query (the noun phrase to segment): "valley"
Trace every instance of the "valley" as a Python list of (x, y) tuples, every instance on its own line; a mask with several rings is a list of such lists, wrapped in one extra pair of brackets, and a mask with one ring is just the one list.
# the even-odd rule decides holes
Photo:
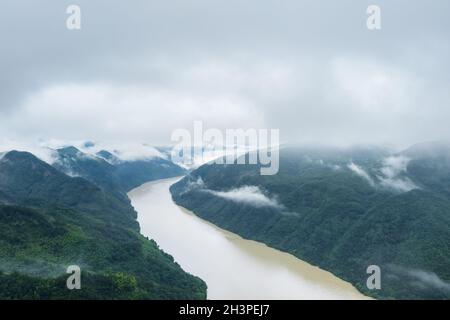
[(153, 238), (165, 252), (171, 254), (184, 270), (199, 277), (205, 281), (208, 287), (207, 299), (366, 299), (366, 297), (357, 291), (353, 286), (330, 273), (304, 262), (289, 254), (268, 247), (261, 243), (244, 239), (237, 235), (219, 228), (212, 224), (199, 218), (190, 212), (174, 204), (168, 188), (182, 178), (172, 178), (148, 183), (131, 191), (129, 196), (138, 214), (138, 220), (143, 235)]
[[(447, 299), (450, 295), (449, 253), (450, 233), (450, 145), (436, 142), (419, 144), (399, 152), (373, 147), (356, 147), (348, 149), (324, 148), (310, 149), (291, 147), (280, 150), (280, 172), (272, 176), (261, 175), (259, 165), (207, 164), (188, 170), (173, 163), (162, 154), (132, 159), (117, 151), (93, 151), (68, 147), (52, 150), (52, 163), (48, 163), (27, 152), (11, 151), (0, 154), (0, 298), (5, 299), (353, 299)], [(65, 270), (70, 264), (81, 268), (83, 290), (67, 290)], [(381, 270), (380, 285), (367, 287), (369, 265)]]

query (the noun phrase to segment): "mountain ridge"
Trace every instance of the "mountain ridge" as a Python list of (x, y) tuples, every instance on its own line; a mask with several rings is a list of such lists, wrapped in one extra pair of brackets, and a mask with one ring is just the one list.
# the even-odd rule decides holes
[[(81, 177), (70, 177), (28, 152), (9, 151), (0, 160), (0, 298), (5, 299), (149, 299), (206, 299), (206, 285), (202, 280), (184, 272), (171, 256), (161, 251), (155, 242), (140, 235), (135, 211), (125, 193), (100, 181), (95, 183)], [(65, 287), (66, 267), (73, 264), (80, 265), (82, 272), (82, 290), (69, 290)], [(76, 149), (69, 149), (69, 155), (74, 155)], [(95, 174), (88, 177), (94, 180)]]
[[(323, 151), (288, 148), (280, 152), (280, 172), (274, 176), (259, 176), (259, 165), (233, 165), (223, 166), (212, 164), (202, 166), (171, 187), (172, 196), (175, 202), (218, 226), (236, 233), (245, 238), (263, 242), (270, 246), (293, 254), (301, 259), (325, 269), (350, 282), (365, 294), (384, 299), (399, 298), (422, 298), (441, 299), (450, 297), (450, 292), (445, 285), (439, 287), (435, 283), (450, 283), (450, 249), (450, 203), (448, 189), (450, 185), (450, 168), (434, 158), (407, 158), (401, 153), (370, 153), (357, 151), (357, 155), (332, 149)], [(245, 194), (233, 200), (232, 196), (242, 190), (251, 190), (268, 199), (276, 198), (282, 209), (268, 206), (257, 207), (241, 200)], [(382, 268), (382, 290), (369, 290), (366, 286), (366, 268), (374, 263)], [(246, 186), (255, 186), (253, 189), (242, 189)], [(255, 200), (254, 193), (247, 195)]]

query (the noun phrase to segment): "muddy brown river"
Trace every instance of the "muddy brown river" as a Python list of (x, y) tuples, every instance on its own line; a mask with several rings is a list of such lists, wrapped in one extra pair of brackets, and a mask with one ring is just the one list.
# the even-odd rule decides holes
[(131, 191), (129, 196), (137, 212), (142, 234), (155, 240), (163, 250), (173, 256), (184, 270), (203, 279), (208, 284), (208, 299), (368, 299), (350, 284), (338, 278), (331, 273), (309, 264), (289, 254), (268, 247), (261, 243), (244, 239), (237, 235), (221, 229), (199, 218), (187, 210), (176, 205), (171, 198), (169, 187), (181, 178), (173, 178), (148, 183)]

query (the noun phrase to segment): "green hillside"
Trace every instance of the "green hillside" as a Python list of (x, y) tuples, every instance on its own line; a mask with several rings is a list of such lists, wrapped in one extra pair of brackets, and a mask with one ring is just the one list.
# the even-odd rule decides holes
[[(172, 257), (162, 252), (154, 241), (146, 239), (140, 235), (135, 212), (126, 196), (118, 191), (101, 186), (102, 182), (95, 184), (82, 178), (73, 178), (66, 175), (28, 153), (12, 151), (0, 158), (0, 299), (30, 298), (36, 299), (206, 299), (206, 286), (203, 281), (186, 273), (174, 262)], [(68, 276), (65, 272), (68, 265), (80, 265), (82, 272), (82, 289), (69, 291), (66, 287), (65, 282)]]
[[(302, 259), (330, 271), (353, 284), (364, 293), (379, 298), (424, 298), (435, 299), (450, 298), (450, 161), (448, 144), (431, 147), (430, 153), (406, 151), (399, 154), (392, 154), (386, 150), (375, 148), (337, 149), (319, 149), (289, 148), (281, 150), (280, 171), (276, 176), (260, 176), (259, 165), (204, 165), (170, 188), (174, 199), (179, 204), (193, 211), (201, 217), (246, 238), (263, 242), (275, 248), (289, 252)], [(259, 197), (264, 196), (278, 205), (259, 205), (241, 199), (234, 200), (219, 195), (246, 186), (252, 186), (260, 192)], [(366, 270), (369, 265), (381, 266), (382, 290), (368, 290), (366, 286), (367, 275)], [(422, 145), (412, 149), (423, 149)]]

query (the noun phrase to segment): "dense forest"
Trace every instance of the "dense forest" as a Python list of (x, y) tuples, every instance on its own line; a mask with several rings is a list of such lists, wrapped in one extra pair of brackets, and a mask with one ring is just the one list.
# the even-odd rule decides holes
[[(113, 165), (99, 158), (85, 156), (73, 148), (58, 151), (65, 162), (60, 161), (54, 167), (40, 160), (30, 153), (13, 151), (4, 154), (0, 159), (0, 299), (206, 299), (206, 284), (200, 279), (184, 272), (171, 256), (161, 251), (155, 242), (140, 235), (135, 212), (126, 195), (127, 190), (144, 181), (133, 178), (133, 170), (143, 170), (138, 163), (122, 163)], [(66, 285), (66, 270), (69, 265), (79, 265), (82, 272), (82, 290), (67, 290)], [(140, 179), (178, 174), (183, 169), (170, 166), (168, 171), (144, 177)], [(72, 177), (62, 172), (70, 170)], [(148, 161), (147, 166), (155, 165)]]
[[(279, 174), (271, 176), (260, 176), (259, 165), (227, 165), (207, 164), (194, 171), (171, 188), (173, 198), (178, 204), (191, 210), (201, 217), (221, 227), (247, 238), (263, 242), (272, 247), (291, 253), (299, 258), (325, 269), (350, 282), (362, 292), (373, 297), (385, 299), (450, 299), (450, 145), (443, 143), (429, 143), (414, 146), (400, 153), (378, 148), (285, 148), (281, 150)], [(368, 265), (378, 265), (381, 269), (381, 290), (369, 290), (366, 285)]]

